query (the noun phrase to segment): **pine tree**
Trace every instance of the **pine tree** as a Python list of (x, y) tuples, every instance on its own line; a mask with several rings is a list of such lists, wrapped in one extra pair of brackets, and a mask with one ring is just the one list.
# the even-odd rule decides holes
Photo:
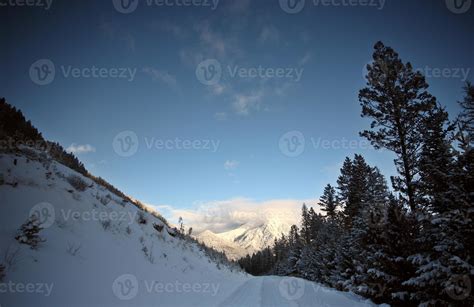
[(18, 234), (15, 238), (19, 243), (29, 245), (33, 249), (37, 249), (40, 243), (46, 241), (39, 236), (39, 232), (43, 229), (41, 226), (40, 221), (36, 217), (32, 217), (26, 221), (21, 227)]
[(321, 210), (325, 212), (326, 212), (327, 219), (328, 218), (332, 220), (336, 218), (338, 203), (337, 202), (337, 197), (335, 188), (328, 184), (325, 188), (323, 194), (320, 198), (320, 202), (319, 204), (322, 208)]
[(362, 116), (372, 118), (371, 130), (365, 130), (360, 134), (366, 138), (377, 148), (385, 148), (394, 152), (397, 156), (395, 163), (401, 177), (394, 177), (392, 181), (395, 188), (407, 196), (407, 202), (413, 212), (417, 205), (416, 177), (418, 172), (417, 167), (417, 157), (422, 139), (420, 131), (421, 120), (426, 112), (434, 108), (436, 100), (427, 90), (428, 86), (423, 75), (419, 72), (415, 71), (410, 63), (403, 63), (396, 52), (379, 41), (374, 48), (373, 63), (368, 65), (367, 86), (358, 93), (362, 108)]

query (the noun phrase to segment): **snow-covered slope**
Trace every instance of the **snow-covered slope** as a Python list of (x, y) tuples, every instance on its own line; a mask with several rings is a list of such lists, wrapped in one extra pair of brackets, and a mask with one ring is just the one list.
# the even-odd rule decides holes
[[(252, 277), (228, 267), (214, 263), (196, 244), (170, 235), (166, 224), (158, 218), (139, 209), (134, 205), (112, 194), (106, 189), (66, 167), (47, 158), (29, 157), (0, 154), (0, 265), (6, 265), (6, 275), (0, 283), (0, 306), (230, 306), (362, 306), (372, 305), (367, 301), (351, 294), (334, 291), (300, 279), (290, 279), (282, 277)], [(18, 230), (32, 216), (38, 217), (44, 228), (38, 233), (43, 240), (36, 250), (15, 240)], [(258, 231), (245, 233), (261, 236)]]
[[(209, 306), (218, 298), (231, 292), (246, 276), (214, 263), (194, 244), (171, 236), (166, 230), (164, 222), (145, 212), (146, 225), (137, 223), (141, 211), (134, 205), (124, 202), (104, 188), (58, 163), (45, 159), (41, 162), (21, 156), (0, 155), (0, 262), (8, 265), (4, 282), (12, 287), (0, 295), (0, 306), (37, 306), (120, 306), (124, 305), (145, 306), (196, 306), (195, 302)], [(29, 218), (30, 214), (39, 214), (45, 228), (39, 234), (45, 241), (40, 244), (37, 250), (30, 249), (28, 245), (18, 243), (15, 238), (21, 225)], [(86, 191), (77, 191), (66, 179), (72, 175), (77, 176), (87, 183)], [(152, 224), (163, 226), (163, 230), (159, 233)], [(31, 291), (25, 289), (26, 285), (32, 287)]]

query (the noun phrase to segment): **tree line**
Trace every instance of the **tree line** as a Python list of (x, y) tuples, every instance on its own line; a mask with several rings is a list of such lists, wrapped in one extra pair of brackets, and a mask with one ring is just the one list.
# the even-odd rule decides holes
[(391, 189), (378, 168), (367, 163), (361, 154), (346, 158), (336, 183), (325, 187), (319, 205), (324, 215), (303, 204), (301, 226), (292, 226), (291, 231), (275, 241), (273, 246), (238, 260), (239, 264), (250, 274), (272, 274), (297, 276), (345, 291), (350, 291), (372, 299), (375, 303), (409, 306), (473, 306), (472, 283), (474, 272), (473, 250), (474, 246), (474, 149), (474, 87), (468, 82), (465, 87), (465, 98), (459, 103), (462, 111), (454, 120), (450, 120), (447, 112), (429, 91), (425, 77), (408, 62), (403, 62), (393, 49), (379, 42), (374, 45), (373, 62), (367, 66), (367, 86), (360, 90), (359, 99), (362, 109), (361, 116), (371, 119), (370, 128), (361, 132), (361, 136), (367, 138), (376, 149), (385, 149), (394, 153), (397, 175), (390, 178)]

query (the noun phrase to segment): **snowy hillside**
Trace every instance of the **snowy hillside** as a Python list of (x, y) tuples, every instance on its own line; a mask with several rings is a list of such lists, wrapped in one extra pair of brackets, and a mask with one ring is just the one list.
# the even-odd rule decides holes
[[(293, 305), (308, 306), (368, 306), (372, 303), (351, 294), (334, 291), (300, 279), (277, 277), (252, 277), (229, 267), (217, 264), (211, 260), (194, 243), (178, 238), (165, 222), (111, 193), (104, 187), (41, 154), (29, 151), (29, 156), (0, 154), (0, 200), (1, 204), (0, 225), (0, 263), (6, 267), (6, 274), (0, 284), (2, 293), (0, 300), (1, 306), (38, 306), (281, 306)], [(43, 229), (39, 232), (40, 241), (36, 249), (14, 240), (25, 221), (38, 218)], [(266, 230), (249, 229), (240, 235), (244, 243), (244, 236), (265, 236)]]

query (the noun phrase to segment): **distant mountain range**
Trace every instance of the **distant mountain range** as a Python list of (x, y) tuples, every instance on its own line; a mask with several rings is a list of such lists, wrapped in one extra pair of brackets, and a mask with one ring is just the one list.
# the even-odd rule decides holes
[(280, 208), (273, 210), (269, 209), (264, 212), (264, 216), (261, 217), (262, 221), (256, 224), (247, 223), (226, 232), (216, 233), (210, 230), (206, 230), (199, 233), (195, 236), (197, 240), (219, 251), (224, 251), (229, 259), (238, 259), (248, 254), (251, 254), (264, 248), (273, 245), (275, 238), (280, 238), (283, 234), (287, 235), (291, 227), (298, 220), (294, 217), (300, 213), (290, 209), (286, 212)]

